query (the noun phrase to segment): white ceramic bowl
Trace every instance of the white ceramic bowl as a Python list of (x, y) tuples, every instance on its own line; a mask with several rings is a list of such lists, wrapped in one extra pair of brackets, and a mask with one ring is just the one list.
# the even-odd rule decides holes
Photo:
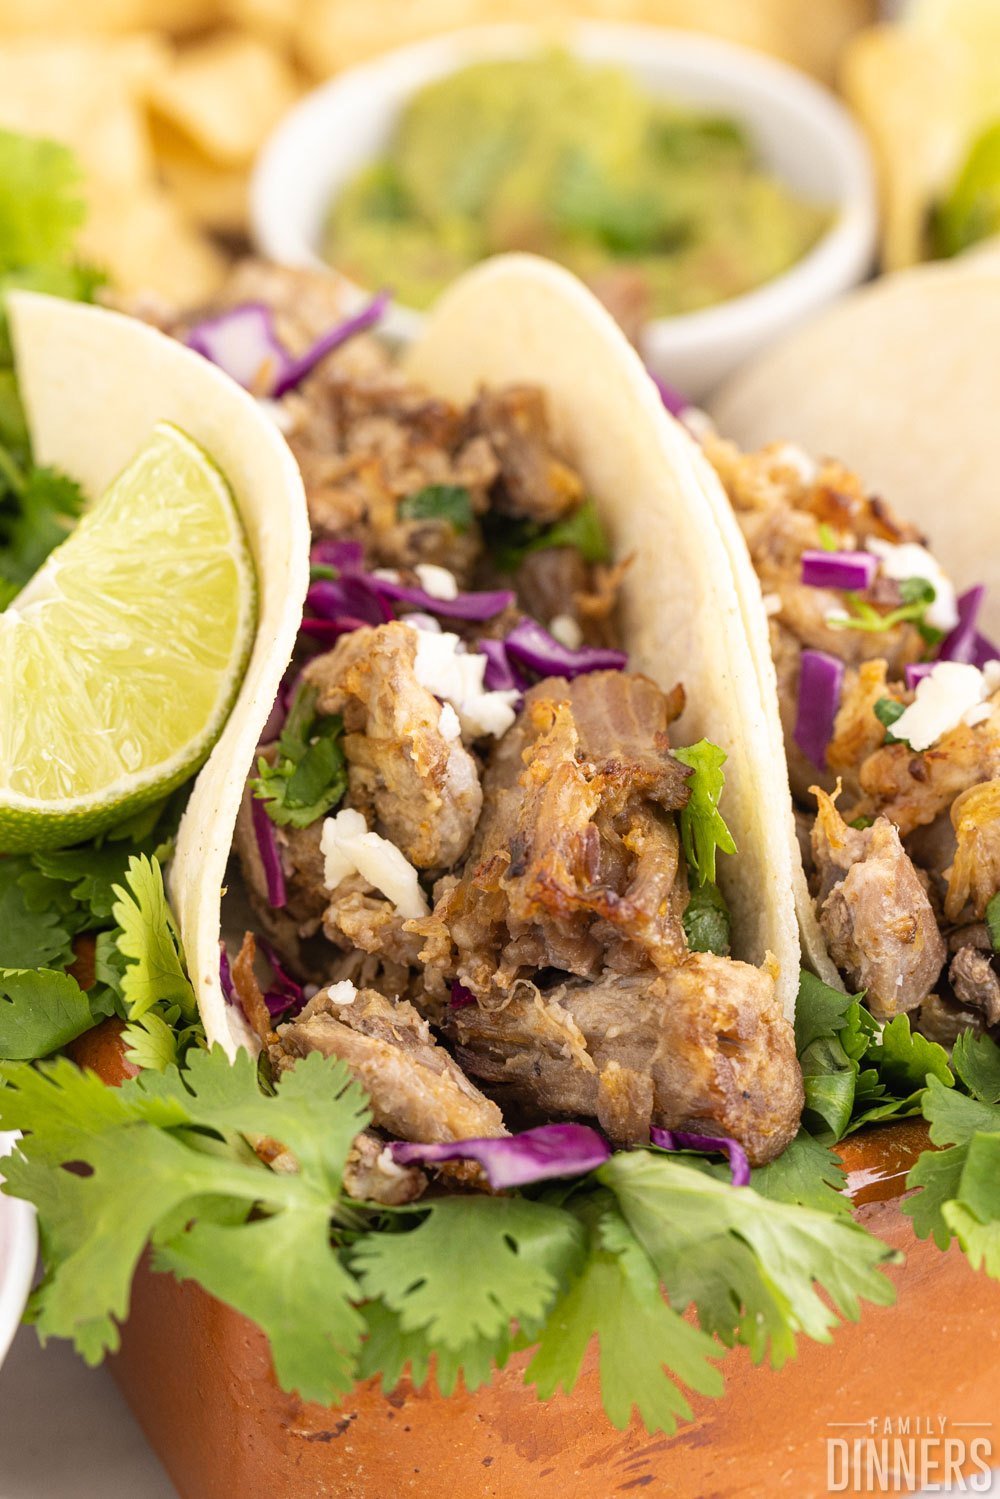
[[(305, 97), (279, 124), (258, 159), (251, 190), (252, 224), (258, 247), (270, 258), (294, 266), (323, 267), (318, 248), (331, 201), (357, 170), (386, 148), (395, 122), (407, 99), (431, 81), (481, 58), (524, 55), (555, 39), (583, 59), (623, 64), (650, 93), (729, 112), (745, 123), (764, 158), (792, 188), (837, 210), (830, 229), (810, 252), (789, 271), (749, 293), (702, 311), (649, 322), (642, 336), (642, 355), (655, 372), (697, 401), (750, 354), (864, 277), (872, 262), (877, 227), (873, 175), (867, 149), (850, 116), (828, 91), (794, 69), (750, 50), (700, 35), (648, 26), (580, 22), (558, 30), (511, 25), (468, 28), (395, 50), (344, 72)], [(406, 341), (416, 335), (422, 314), (397, 305), (383, 326), (390, 335)]]
[[(34, 1208), (25, 1201), (0, 1194), (0, 1365), (6, 1355), (21, 1318), (33, 1277), (37, 1255), (37, 1232)], [(0, 1179), (2, 1179), (2, 1159), (14, 1146), (17, 1136), (10, 1133), (0, 1133)]]

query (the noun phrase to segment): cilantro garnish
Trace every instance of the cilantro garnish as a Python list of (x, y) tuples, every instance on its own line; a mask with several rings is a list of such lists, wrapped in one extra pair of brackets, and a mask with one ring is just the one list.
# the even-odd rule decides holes
[(547, 526), (527, 520), (512, 520), (507, 517), (487, 517), (485, 523), (487, 544), (492, 558), (499, 570), (506, 573), (515, 572), (531, 553), (556, 547), (570, 547), (578, 551), (583, 561), (589, 563), (607, 562), (610, 558), (610, 547), (601, 521), (593, 501), (587, 498), (571, 514)]
[(985, 910), (985, 919), (990, 938), (991, 945), (994, 952), (1000, 951), (1000, 892), (996, 892), (987, 902)]
[(894, 699), (886, 696), (878, 699), (873, 710), (877, 719), (886, 729), (885, 744), (903, 743), (908, 744), (905, 739), (894, 734), (891, 727), (902, 715), (906, 710), (905, 705)]
[(26, 422), (17, 392), (12, 353), (2, 309), (3, 293), (21, 286), (77, 300), (91, 300), (102, 277), (73, 260), (73, 239), (86, 211), (80, 194), (81, 176), (72, 153), (57, 143), (0, 130), (0, 611), (7, 606), (64, 536), (83, 505), (83, 493), (74, 481), (52, 469), (32, 465)]
[(916, 622), (928, 644), (942, 639), (941, 632), (924, 625), (924, 614), (937, 595), (931, 582), (921, 578), (910, 578), (899, 581), (898, 586), (903, 603), (900, 607), (883, 614), (854, 591), (846, 591), (845, 598), (851, 613), (848, 618), (832, 617), (827, 622), (833, 627), (877, 633), (887, 631), (904, 622)]
[(674, 758), (690, 768), (693, 773), (685, 778), (690, 791), (689, 801), (679, 814), (682, 842), (689, 867), (700, 885), (715, 882), (716, 849), (728, 854), (736, 853), (735, 843), (718, 808), (725, 780), (722, 768), (726, 759), (725, 752), (705, 739), (694, 745), (673, 750)]
[(404, 519), (436, 519), (450, 524), (455, 531), (461, 533), (470, 529), (474, 520), (471, 496), (467, 488), (453, 485), (430, 485), (402, 498), (399, 507), (399, 516)]
[(727, 904), (717, 884), (707, 882), (693, 887), (682, 920), (683, 926), (689, 949), (694, 952), (710, 952), (722, 956), (729, 955), (730, 917)]
[(340, 715), (318, 715), (316, 711), (317, 689), (302, 682), (297, 690), (278, 743), (278, 758), (273, 766), (262, 756), (258, 762), (258, 776), (250, 781), (253, 796), (263, 800), (270, 819), (280, 826), (307, 827), (331, 810), (341, 801), (347, 789), (346, 760), (341, 742), (343, 723)]
[(93, 1026), (94, 1020), (88, 998), (74, 978), (58, 970), (41, 968), (28, 970), (4, 970), (0, 975), (0, 1057), (30, 1060), (55, 1052)]

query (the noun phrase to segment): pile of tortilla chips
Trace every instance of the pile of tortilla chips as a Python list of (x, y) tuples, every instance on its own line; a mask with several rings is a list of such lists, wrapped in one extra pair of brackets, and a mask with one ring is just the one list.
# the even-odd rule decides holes
[(572, 16), (695, 27), (767, 50), (828, 79), (845, 40), (878, 11), (872, 0), (708, 0), (3, 0), (0, 4), (0, 127), (52, 137), (73, 146), (82, 164), (89, 212), (81, 249), (125, 295), (142, 290), (187, 303), (210, 297), (226, 270), (226, 251), (237, 247), (247, 228), (247, 186), (254, 157), (275, 124), (303, 90), (329, 74), (393, 46), (457, 27), (503, 21), (561, 21)]

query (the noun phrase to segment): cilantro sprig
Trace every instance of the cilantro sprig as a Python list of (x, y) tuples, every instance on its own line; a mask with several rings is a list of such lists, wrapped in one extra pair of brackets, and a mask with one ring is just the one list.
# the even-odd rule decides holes
[(611, 555), (610, 546), (599, 515), (593, 501), (587, 497), (570, 515), (546, 526), (529, 520), (487, 516), (484, 523), (488, 549), (499, 570), (506, 573), (515, 572), (530, 554), (556, 547), (568, 547), (578, 551), (583, 561), (589, 563), (608, 562)]
[(447, 485), (430, 485), (405, 496), (399, 503), (399, 516), (404, 519), (433, 519), (448, 523), (457, 533), (464, 533), (472, 527), (474, 520), (471, 495), (465, 486)]
[(70, 528), (85, 500), (77, 483), (52, 469), (33, 465), (25, 417), (18, 395), (11, 348), (3, 308), (4, 293), (15, 288), (27, 288), (77, 300), (91, 300), (103, 277), (74, 259), (74, 238), (86, 212), (80, 192), (81, 176), (71, 151), (54, 142), (0, 130), (0, 610), (4, 610)]
[(943, 632), (926, 624), (925, 617), (927, 610), (936, 598), (936, 590), (928, 580), (917, 577), (899, 580), (898, 587), (902, 602), (900, 606), (883, 614), (856, 591), (847, 591), (845, 596), (850, 612), (849, 617), (832, 616), (826, 622), (833, 627), (875, 633), (887, 632), (903, 622), (912, 622), (916, 624), (922, 636), (928, 644), (935, 644), (943, 638)]
[[(258, 1323), (269, 1338), (279, 1382), (305, 1399), (337, 1401), (357, 1378), (380, 1374), (389, 1390), (407, 1367), (417, 1387), (427, 1380), (433, 1353), (438, 1384), (447, 1393), (460, 1377), (473, 1389), (506, 1362), (515, 1346), (535, 1349), (524, 1376), (542, 1395), (575, 1386), (586, 1349), (597, 1336), (605, 1410), (622, 1427), (637, 1411), (650, 1430), (670, 1432), (691, 1413), (687, 1389), (717, 1396), (724, 1386), (718, 1359), (737, 1341), (777, 1365), (792, 1353), (799, 1334), (827, 1339), (839, 1316), (856, 1317), (859, 1297), (886, 1304), (893, 1290), (879, 1271), (893, 1253), (842, 1212), (833, 1157), (805, 1135), (745, 1189), (719, 1179), (714, 1165), (641, 1150), (619, 1155), (571, 1188), (551, 1185), (513, 1196), (460, 1195), (430, 1198), (397, 1210), (345, 1200), (340, 1188), (350, 1143), (368, 1119), (363, 1094), (343, 1064), (313, 1052), (262, 1092), (253, 1060), (241, 1052), (233, 1064), (219, 1049), (189, 1051), (182, 1067), (144, 1073), (114, 1091), (63, 1059), (0, 1067), (0, 1121), (26, 1133), (8, 1170), (7, 1191), (37, 1203), (47, 1270), (30, 1306), (41, 1336), (68, 1337), (92, 1363), (117, 1345), (117, 1322), (127, 1315), (132, 1274), (147, 1241), (153, 1244), (154, 1267), (190, 1279)], [(296, 1173), (275, 1173), (252, 1154), (247, 1139), (261, 1135), (281, 1140), (297, 1161)], [(83, 1176), (62, 1169), (68, 1159), (91, 1167)], [(681, 1316), (693, 1304), (699, 1326)], [(489, 1264), (488, 1278), (469, 1268)]]
[(258, 762), (258, 776), (250, 781), (252, 795), (262, 800), (272, 821), (280, 826), (307, 827), (331, 810), (341, 801), (347, 789), (346, 759), (342, 745), (343, 722), (340, 715), (319, 715), (316, 711), (317, 690), (306, 683), (299, 683), (279, 740), (276, 763), (272, 766), (262, 755)]
[[(188, 789), (183, 787), (164, 803), (90, 842), (66, 849), (7, 857), (0, 861), (0, 1058), (30, 1060), (50, 1055), (105, 1017), (114, 1014), (127, 1021), (125, 1036), (129, 1058), (141, 1066), (164, 1068), (202, 1037), (193, 990), (185, 974), (176, 927), (165, 898), (160, 867), (167, 857)], [(76, 975), (78, 951), (93, 945), (85, 989)]]

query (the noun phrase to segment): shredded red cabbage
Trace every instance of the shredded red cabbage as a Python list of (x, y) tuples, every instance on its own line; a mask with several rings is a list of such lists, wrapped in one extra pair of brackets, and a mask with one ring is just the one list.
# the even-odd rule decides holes
[(196, 325), (187, 336), (188, 346), (211, 361), (246, 389), (272, 394), (276, 382), (289, 368), (290, 356), (277, 337), (271, 309), (262, 303), (246, 303)]
[(732, 1186), (739, 1187), (749, 1185), (751, 1177), (749, 1162), (745, 1150), (736, 1140), (728, 1137), (709, 1137), (652, 1127), (649, 1136), (653, 1145), (665, 1151), (690, 1150), (707, 1153), (723, 1153), (728, 1157), (732, 1178)]
[(271, 393), (275, 398), (279, 398), (298, 385), (322, 359), (353, 337), (375, 324), (383, 315), (391, 299), (391, 292), (384, 288), (361, 311), (332, 328), (299, 357), (290, 359), (286, 367), (276, 381)]
[(475, 997), (470, 990), (457, 979), (453, 979), (451, 986), (451, 994), (450, 1007), (455, 1009), (462, 1008), (476, 1003)]
[(269, 1012), (273, 1019), (301, 1009), (305, 1002), (303, 987), (291, 978), (284, 970), (273, 947), (266, 939), (261, 937), (257, 939), (257, 945), (263, 950), (272, 969), (274, 986), (263, 996)]
[(832, 736), (834, 722), (840, 703), (845, 668), (842, 661), (826, 653), (812, 650), (803, 650), (801, 657), (797, 718), (794, 733), (794, 740), (814, 765), (821, 770), (825, 768), (827, 746)]
[(459, 593), (452, 599), (437, 598), (422, 589), (375, 576), (365, 579), (382, 598), (410, 604), (426, 612), (436, 615), (473, 621), (481, 621), (493, 618), (514, 603), (516, 595), (510, 590)]
[(343, 573), (338, 579), (318, 579), (310, 584), (305, 606), (321, 619), (332, 620), (346, 616), (355, 618), (364, 623), (376, 626), (394, 620), (393, 611), (380, 592), (373, 586), (376, 581), (364, 574)]
[(484, 686), (486, 690), (512, 690), (523, 692), (528, 683), (512, 665), (507, 655), (505, 643), (500, 640), (481, 638), (476, 649), (487, 657), (487, 664), (484, 675)]
[(267, 813), (263, 802), (255, 797), (251, 797), (252, 824), (266, 879), (269, 905), (276, 909), (283, 907), (287, 904), (285, 881), (274, 825)]
[(220, 950), (220, 980), (222, 989), (227, 1002), (232, 1003), (236, 1000), (232, 981), (230, 965), (226, 948), (224, 942), (220, 940), (219, 944)]
[(524, 618), (504, 640), (506, 653), (527, 668), (544, 676), (563, 676), (570, 679), (589, 672), (601, 670), (623, 670), (628, 662), (626, 653), (606, 648), (588, 647), (572, 650), (559, 642), (534, 620)]
[(599, 1166), (609, 1159), (611, 1152), (603, 1138), (591, 1127), (575, 1124), (551, 1124), (528, 1130), (516, 1136), (497, 1138), (480, 1138), (432, 1144), (393, 1141), (388, 1148), (397, 1164), (424, 1163), (432, 1164), (453, 1159), (476, 1161), (481, 1165), (495, 1191), (516, 1187), (552, 1178), (580, 1175)]
[(828, 551), (810, 548), (802, 553), (801, 583), (812, 587), (864, 591), (871, 587), (879, 566), (879, 559), (871, 553), (860, 551)]
[(670, 414), (679, 418), (692, 404), (673, 387), (647, 367), (648, 372), (659, 394), (663, 404)]
[(335, 567), (338, 571), (355, 573), (362, 571), (363, 555), (363, 547), (361, 542), (350, 540), (324, 539), (314, 544), (310, 553), (310, 563)]
[(959, 619), (957, 624), (942, 642), (938, 655), (938, 660), (971, 664), (981, 669), (987, 661), (1000, 659), (1000, 650), (986, 637), (977, 630), (977, 623), (985, 592), (984, 585), (976, 585), (961, 595), (957, 601)]
[(321, 360), (355, 335), (373, 325), (383, 314), (392, 294), (382, 290), (362, 311), (331, 328), (300, 356), (295, 357), (284, 347), (276, 333), (273, 310), (263, 303), (246, 303), (196, 325), (188, 334), (187, 345), (214, 363), (247, 389), (278, 399), (296, 386)]
[(332, 620), (305, 618), (300, 625), (300, 634), (317, 640), (325, 646), (331, 646), (344, 634), (351, 633), (357, 629), (366, 627), (366, 621), (349, 616), (341, 615)]

